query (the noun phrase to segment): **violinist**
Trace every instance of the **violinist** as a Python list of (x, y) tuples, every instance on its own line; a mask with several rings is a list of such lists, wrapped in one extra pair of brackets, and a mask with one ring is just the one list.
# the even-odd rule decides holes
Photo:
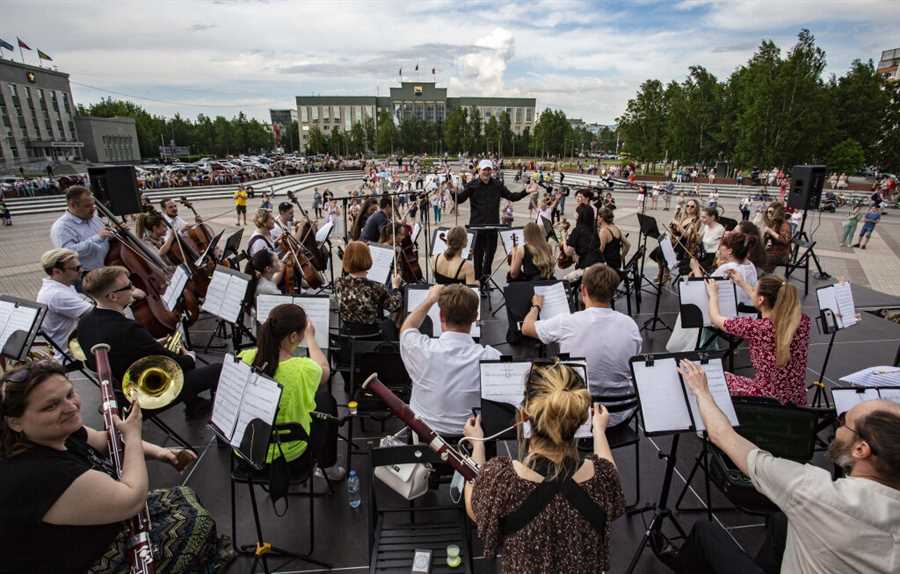
[(254, 219), (254, 224), (256, 229), (249, 239), (247, 246), (247, 253), (251, 257), (263, 249), (274, 250), (274, 240), (272, 235), (272, 231), (275, 227), (275, 218), (270, 210), (262, 209), (258, 209)]
[(150, 213), (145, 212), (137, 215), (135, 230), (137, 237), (158, 253), (163, 258), (167, 256), (171, 250), (175, 238), (166, 224), (162, 215), (154, 212)]
[(543, 228), (536, 223), (530, 222), (523, 228), (524, 245), (518, 245), (513, 248), (511, 254), (510, 267), (508, 279), (512, 281), (532, 281), (553, 278), (555, 264), (551, 247), (546, 240)]
[[(194, 226), (189, 224), (184, 219), (179, 216), (179, 207), (175, 200), (170, 198), (164, 198), (159, 203), (163, 216), (171, 228), (177, 232), (182, 236)], [(195, 217), (196, 224), (202, 223), (202, 219), (199, 215)]]
[(575, 225), (562, 248), (569, 256), (577, 256), (578, 260), (575, 266), (577, 270), (582, 270), (596, 263), (602, 262), (602, 254), (600, 250), (600, 242), (596, 226), (593, 207), (589, 204), (581, 204), (576, 209), (577, 216)]
[[(669, 230), (672, 236), (675, 250), (684, 272), (687, 272), (689, 261), (699, 246), (701, 226), (699, 203), (696, 199), (691, 198), (685, 202), (683, 208), (676, 210), (676, 214), (669, 226)], [(659, 264), (658, 282), (667, 282), (670, 276), (670, 271), (664, 261), (661, 249), (657, 247), (651, 252), (650, 257)]]
[(339, 306), (339, 315), (345, 331), (357, 335), (376, 334), (380, 331), (385, 339), (396, 340), (396, 327), (393, 322), (384, 318), (383, 311), (394, 313), (401, 309), (403, 295), (398, 290), (402, 278), (395, 273), (391, 276), (391, 292), (383, 285), (367, 278), (367, 274), (373, 263), (368, 245), (360, 241), (350, 241), (344, 253), (342, 264), (345, 275), (336, 281), (335, 293)]
[(478, 283), (473, 263), (463, 258), (462, 253), (467, 243), (468, 235), (464, 227), (458, 226), (451, 229), (445, 236), (446, 250), (433, 258), (434, 280), (436, 284), (444, 285), (449, 284), (464, 284), (477, 287)]
[(262, 294), (273, 295), (282, 295), (283, 291), (279, 287), (282, 279), (285, 263), (291, 255), (288, 254), (280, 258), (275, 252), (264, 248), (251, 257), (247, 270), (251, 276), (248, 292), (252, 294), (255, 302), (255, 297)]
[(273, 241), (277, 241), (286, 230), (291, 230), (295, 228), (294, 215), (294, 205), (290, 202), (281, 202), (278, 206), (278, 215), (276, 216), (275, 227), (271, 230), (271, 234)]
[(391, 220), (393, 214), (392, 203), (389, 197), (383, 196), (379, 203), (379, 210), (377, 211), (368, 218), (360, 234), (360, 241), (379, 242), (381, 231)]
[(95, 199), (90, 190), (83, 186), (73, 185), (66, 190), (67, 211), (55, 221), (50, 230), (50, 238), (54, 247), (70, 249), (78, 254), (84, 273), (103, 266), (109, 247), (109, 239), (113, 234), (96, 213)]

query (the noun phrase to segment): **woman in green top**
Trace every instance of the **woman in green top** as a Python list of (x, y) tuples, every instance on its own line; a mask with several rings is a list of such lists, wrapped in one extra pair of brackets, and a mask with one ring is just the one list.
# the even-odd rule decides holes
[(861, 200), (857, 200), (850, 210), (847, 218), (842, 227), (842, 235), (840, 243), (840, 246), (845, 247), (849, 247), (851, 244), (853, 239), (859, 222), (863, 215), (861, 210), (863, 203)]
[[(305, 441), (293, 441), (270, 445), (266, 463), (271, 463), (283, 454), (288, 466), (299, 469), (309, 466), (309, 452), (314, 453), (321, 466), (332, 466), (336, 457), (336, 445), (327, 453), (325, 434), (312, 423), (311, 411), (318, 411), (333, 415), (337, 413), (336, 403), (325, 383), (329, 377), (328, 360), (315, 340), (315, 329), (302, 307), (292, 304), (283, 304), (274, 308), (259, 329), (256, 349), (248, 349), (240, 354), (241, 359), (284, 386), (275, 423), (299, 423), (310, 436), (310, 449)], [(303, 341), (309, 350), (309, 357), (294, 356), (296, 351)]]

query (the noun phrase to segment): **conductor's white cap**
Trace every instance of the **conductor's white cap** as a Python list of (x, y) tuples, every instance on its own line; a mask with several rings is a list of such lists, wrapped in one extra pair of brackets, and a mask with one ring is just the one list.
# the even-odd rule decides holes
[(493, 163), (490, 161), (492, 160), (484, 159), (479, 162), (479, 171), (485, 169), (493, 169)]

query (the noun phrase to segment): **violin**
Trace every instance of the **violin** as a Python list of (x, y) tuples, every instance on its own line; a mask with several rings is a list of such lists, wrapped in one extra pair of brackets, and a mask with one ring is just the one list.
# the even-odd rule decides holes
[(571, 231), (565, 233), (562, 240), (559, 245), (559, 253), (557, 259), (557, 264), (559, 268), (564, 270), (575, 264), (574, 257), (566, 252), (567, 238)]
[(511, 266), (512, 262), (513, 253), (514, 253), (518, 245), (518, 238), (515, 233), (511, 235), (512, 241), (512, 248), (507, 256), (507, 265)]

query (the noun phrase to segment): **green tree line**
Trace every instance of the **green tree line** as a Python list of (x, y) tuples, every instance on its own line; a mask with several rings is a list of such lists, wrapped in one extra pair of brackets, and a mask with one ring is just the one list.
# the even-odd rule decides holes
[(802, 30), (795, 45), (785, 55), (772, 41), (764, 40), (749, 61), (738, 68), (725, 80), (718, 79), (701, 65), (691, 66), (684, 81), (665, 84), (655, 79), (645, 81), (617, 120), (624, 153), (641, 162), (673, 161), (708, 164), (725, 161), (736, 167), (758, 167), (789, 166), (800, 163), (824, 163), (834, 170), (853, 172), (870, 163), (886, 170), (900, 171), (900, 83), (888, 83), (876, 73), (873, 62), (854, 61), (842, 77), (822, 78), (826, 62), (825, 54), (808, 30)]
[(190, 146), (192, 154), (223, 156), (245, 153), (257, 153), (272, 149), (273, 137), (268, 125), (246, 117), (243, 112), (230, 119), (220, 116), (213, 118), (200, 114), (195, 121), (183, 118), (177, 112), (172, 119), (150, 114), (140, 106), (131, 102), (107, 98), (89, 106), (78, 105), (78, 114), (100, 117), (134, 117), (142, 157), (159, 157), (159, 145), (169, 145), (172, 139), (178, 145)]

